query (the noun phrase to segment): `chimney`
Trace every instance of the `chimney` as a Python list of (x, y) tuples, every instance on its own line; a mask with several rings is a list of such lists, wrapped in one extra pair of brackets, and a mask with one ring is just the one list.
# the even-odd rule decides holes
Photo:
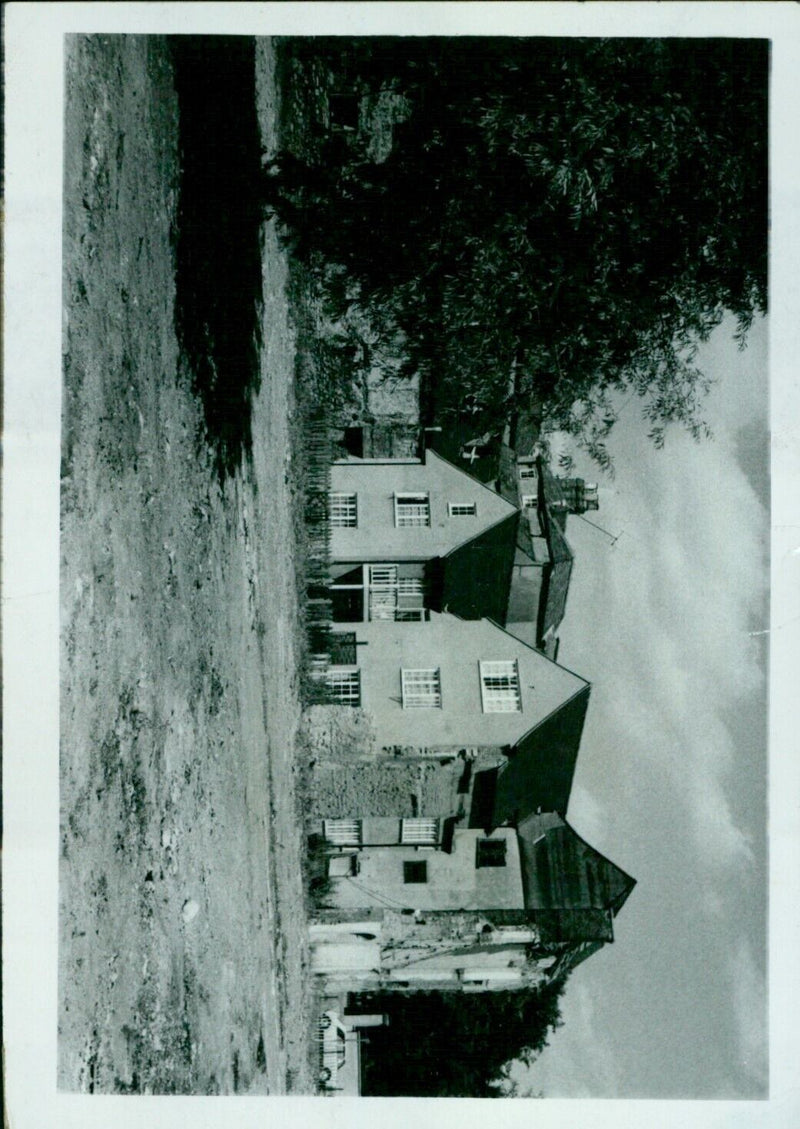
[(581, 477), (557, 478), (561, 494), (561, 499), (550, 504), (552, 508), (573, 514), (582, 514), (590, 510), (595, 511), (599, 509), (598, 487), (597, 483), (586, 483)]

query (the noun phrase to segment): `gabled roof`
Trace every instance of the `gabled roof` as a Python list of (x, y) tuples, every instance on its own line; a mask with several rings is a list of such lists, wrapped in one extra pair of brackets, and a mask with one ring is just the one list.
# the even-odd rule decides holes
[(514, 511), (490, 528), (441, 558), (433, 569), (431, 599), (434, 610), (447, 610), (465, 619), (488, 618), (502, 625), (506, 618), (520, 512)]
[(491, 825), (498, 826), (507, 822), (518, 823), (539, 810), (566, 813), (590, 694), (590, 685), (586, 682), (577, 692), (519, 740), (498, 776)]
[[(358, 519), (354, 525), (331, 527), (331, 561), (350, 562), (434, 559), (448, 554), (485, 533), (504, 519), (517, 516), (518, 508), (471, 474), (431, 450), (426, 450), (424, 459), (336, 459), (331, 468), (331, 492), (356, 494)], [(405, 493), (426, 493), (429, 499), (428, 523), (417, 527), (400, 527), (396, 521), (393, 499)], [(467, 503), (473, 506), (473, 512), (453, 514), (449, 503)]]

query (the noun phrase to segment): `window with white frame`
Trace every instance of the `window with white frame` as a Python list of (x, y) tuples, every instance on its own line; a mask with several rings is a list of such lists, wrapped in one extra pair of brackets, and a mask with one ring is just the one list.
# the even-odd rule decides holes
[(327, 685), (330, 699), (333, 703), (357, 707), (361, 705), (360, 671), (330, 669), (327, 675)]
[(339, 819), (323, 820), (323, 837), (329, 842), (338, 846), (360, 846), (362, 838), (362, 825), (360, 820)]
[(522, 504), (524, 509), (536, 509), (538, 504), (538, 496), (535, 494), (526, 494), (522, 496)]
[(440, 708), (442, 703), (441, 693), (440, 670), (436, 668), (424, 669), (401, 669), (402, 691), (402, 702), (403, 708)]
[(394, 497), (395, 527), (430, 527), (430, 502), (428, 493), (396, 493)]
[(480, 672), (482, 706), (484, 712), (520, 712), (522, 708), (518, 667), (516, 661), (480, 661)]
[(357, 527), (357, 497), (356, 493), (332, 492), (329, 496), (329, 512), (331, 526), (337, 528), (352, 528)]
[(401, 819), (401, 843), (411, 845), (436, 845), (438, 841), (438, 829), (439, 823), (438, 819), (414, 818)]
[(534, 479), (537, 474), (537, 469), (534, 463), (520, 463), (518, 468), (519, 470), (519, 477), (522, 479)]
[(450, 502), (448, 505), (449, 516), (476, 516), (477, 510), (476, 502), (466, 502), (456, 503)]

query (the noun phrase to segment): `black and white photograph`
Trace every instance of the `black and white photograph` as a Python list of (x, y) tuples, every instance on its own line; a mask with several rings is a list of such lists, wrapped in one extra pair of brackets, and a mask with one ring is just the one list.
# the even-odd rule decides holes
[[(798, 436), (777, 412), (773, 319), (788, 316), (775, 276), (776, 44), (768, 29), (609, 25), (557, 31), (539, 15), (594, 5), (435, 5), (443, 19), (378, 28), (376, 6), (296, 5), (187, 5), (193, 10), (269, 9), (274, 17), (211, 31), (205, 18), (148, 25), (145, 4), (128, 27), (101, 3), (107, 24), (72, 20), (48, 53), (59, 89), (57, 261), (47, 263), (60, 322), (41, 329), (57, 347), (44, 454), (55, 557), (46, 574), (13, 558), (3, 583), (7, 673), (24, 635), (24, 693), (7, 697), (6, 765), (24, 756), (15, 718), (36, 726), (32, 678), (53, 684), (46, 739), (48, 839), (9, 814), (6, 890), (47, 904), (47, 1082), (60, 1109), (140, 1109), (134, 1098), (314, 1098), (299, 1117), (327, 1123), (345, 1098), (499, 1098), (504, 1118), (546, 1116), (565, 1099), (667, 1099), (756, 1112), (717, 1123), (792, 1125), (796, 1106), (769, 1123), (775, 1092), (775, 913), (769, 872), (798, 849), (775, 787), (770, 688), (800, 610), (775, 603), (774, 574), (798, 577), (793, 548), (776, 551), (775, 524), (786, 519), (773, 459)], [(37, 509), (34, 401), (19, 447), (33, 468), (22, 507), (9, 494), (22, 466), (11, 427), (25, 381), (7, 359), (4, 543), (17, 542)], [(30, 603), (49, 592), (49, 629), (25, 628)], [(528, 20), (492, 29), (492, 7), (524, 10)], [(19, 255), (31, 218), (10, 226), (9, 258)], [(22, 841), (54, 879), (37, 888)], [(10, 164), (9, 220), (24, 213)], [(376, 1118), (401, 1107), (355, 1103)]]

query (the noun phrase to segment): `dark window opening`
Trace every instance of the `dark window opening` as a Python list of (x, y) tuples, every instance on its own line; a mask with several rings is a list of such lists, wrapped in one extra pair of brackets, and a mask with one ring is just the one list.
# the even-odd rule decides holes
[(495, 840), (491, 839), (482, 839), (477, 841), (476, 854), (476, 867), (502, 867), (506, 865), (506, 841), (502, 839)]
[(356, 632), (332, 632), (330, 638), (330, 665), (357, 665)]
[(427, 883), (427, 861), (408, 861), (403, 863), (403, 873), (404, 883)]

